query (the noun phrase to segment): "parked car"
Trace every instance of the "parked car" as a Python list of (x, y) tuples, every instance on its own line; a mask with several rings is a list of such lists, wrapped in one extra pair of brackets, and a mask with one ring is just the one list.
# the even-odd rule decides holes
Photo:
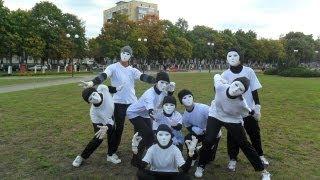
[(34, 69), (39, 70), (45, 69), (45, 70), (49, 68), (45, 65), (44, 66), (40, 65), (34, 65), (36, 66), (29, 67), (28, 70), (36, 70)]

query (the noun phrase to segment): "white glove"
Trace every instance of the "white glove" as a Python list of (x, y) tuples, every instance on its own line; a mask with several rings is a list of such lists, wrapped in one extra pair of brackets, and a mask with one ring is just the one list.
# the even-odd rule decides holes
[(192, 140), (186, 140), (185, 142), (188, 148), (188, 153), (189, 157), (192, 157), (194, 154), (194, 152), (196, 148), (198, 141), (198, 139), (194, 136), (192, 136)]
[(105, 136), (107, 132), (108, 128), (108, 126), (102, 126), (98, 125), (97, 127), (101, 129), (95, 133), (95, 136), (99, 139), (103, 139)]
[(169, 92), (173, 92), (175, 89), (175, 82), (170, 82), (169, 85), (166, 86), (166, 91)]
[(203, 135), (204, 134), (204, 130), (196, 126), (193, 126), (192, 129), (193, 132), (198, 135)]
[(133, 137), (132, 140), (132, 150), (134, 154), (137, 154), (138, 152), (138, 146), (140, 142), (142, 139), (142, 137), (140, 136), (138, 136), (138, 132), (136, 132)]
[(224, 84), (228, 84), (228, 81), (222, 78), (221, 77), (221, 82)]
[(125, 85), (127, 83), (125, 83), (121, 84), (121, 85), (116, 87), (116, 91), (121, 91)]
[(79, 81), (81, 82), (77, 85), (84, 87), (82, 88), (88, 88), (94, 86), (94, 83), (91, 81), (86, 81), (88, 82), (84, 81)]
[(255, 105), (253, 108), (254, 112), (256, 112), (252, 115), (258, 122), (260, 120), (261, 116), (261, 111), (260, 113), (261, 107), (260, 105)]

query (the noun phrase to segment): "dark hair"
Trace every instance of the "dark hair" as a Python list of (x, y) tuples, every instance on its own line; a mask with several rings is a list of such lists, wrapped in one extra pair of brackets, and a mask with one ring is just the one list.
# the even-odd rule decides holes
[(161, 80), (168, 82), (170, 82), (169, 76), (168, 73), (164, 72), (165, 71), (161, 71), (157, 73), (156, 78), (156, 82), (160, 81)]
[(183, 90), (179, 91), (178, 96), (178, 98), (181, 104), (182, 104), (182, 98), (187, 95), (189, 95), (189, 94), (193, 96), (192, 92), (191, 91), (186, 89), (181, 89)]
[(239, 81), (243, 84), (245, 88), (245, 93), (248, 89), (250, 84), (250, 80), (248, 78), (244, 77), (240, 77), (233, 80), (235, 81), (232, 82)]
[(163, 100), (162, 106), (163, 105), (167, 103), (170, 103), (175, 105), (176, 107), (177, 105), (176, 100), (174, 96), (165, 96)]
[(132, 57), (133, 55), (133, 51), (131, 47), (129, 46), (124, 46), (121, 50), (121, 52), (126, 52), (130, 54)]
[(93, 92), (97, 92), (97, 90), (95, 88), (91, 87), (87, 88), (82, 91), (82, 96), (85, 102), (86, 101), (88, 104), (89, 102), (88, 100), (90, 96)]

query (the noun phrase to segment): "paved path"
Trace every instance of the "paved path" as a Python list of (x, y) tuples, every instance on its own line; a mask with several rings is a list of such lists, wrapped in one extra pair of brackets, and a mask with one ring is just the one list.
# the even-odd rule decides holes
[(85, 81), (93, 79), (96, 76), (94, 75), (89, 75), (87, 76), (76, 77), (70, 78), (66, 77), (66, 79), (53, 80), (49, 80), (45, 82), (29, 83), (15, 85), (1, 86), (0, 89), (0, 94), (2, 93), (6, 93), (11, 92), (25, 90), (37, 88), (58, 85), (73, 83), (80, 82), (78, 81), (83, 80)]

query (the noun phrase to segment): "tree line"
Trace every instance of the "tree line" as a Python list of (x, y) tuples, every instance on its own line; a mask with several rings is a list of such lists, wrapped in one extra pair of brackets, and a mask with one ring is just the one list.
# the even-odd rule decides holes
[(228, 29), (220, 31), (214, 29), (206, 26), (195, 26), (189, 31), (188, 22), (180, 17), (177, 22), (173, 23), (168, 20), (161, 20), (157, 17), (151, 15), (145, 16), (143, 20), (135, 22), (128, 20), (127, 15), (117, 14), (110, 21), (105, 23), (97, 37), (89, 39), (85, 39), (85, 27), (83, 22), (76, 16), (68, 13), (64, 13), (56, 6), (52, 3), (48, 2), (41, 2), (36, 4), (32, 9), (27, 11), (19, 9), (12, 12), (4, 6), (2, 0), (0, 0), (0, 57), (11, 59), (13, 55), (19, 55), (24, 63), (28, 56), (44, 61), (76, 58), (80, 59), (86, 57), (93, 58), (97, 61), (103, 61), (107, 58), (112, 59), (119, 58), (119, 52), (121, 47), (125, 45), (130, 45), (134, 51), (134, 58), (147, 61), (150, 64), (156, 61), (160, 62), (167, 61), (183, 62), (191, 59), (204, 60), (208, 62), (216, 60), (224, 60), (228, 49), (232, 47), (238, 48), (241, 53), (241, 59), (245, 62), (263, 62), (267, 63), (284, 62), (309, 62), (319, 59), (320, 41), (319, 36), (316, 40), (312, 35), (307, 35), (301, 32), (290, 32), (276, 40), (261, 38), (257, 39), (257, 34), (251, 30), (246, 32), (241, 29), (235, 32)]

